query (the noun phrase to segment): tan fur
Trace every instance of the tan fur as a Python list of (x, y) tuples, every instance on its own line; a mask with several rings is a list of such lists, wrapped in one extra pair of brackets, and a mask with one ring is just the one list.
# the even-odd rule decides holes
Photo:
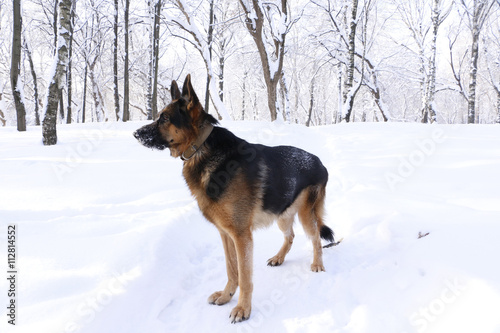
[[(178, 157), (182, 155), (189, 147), (192, 142), (194, 142), (198, 135), (198, 128), (194, 127), (191, 131), (184, 131), (177, 128), (169, 122), (159, 125), (159, 131), (166, 141), (170, 142), (170, 148), (171, 156)], [(171, 111), (168, 106), (162, 110), (160, 114), (165, 113), (168, 115)]]

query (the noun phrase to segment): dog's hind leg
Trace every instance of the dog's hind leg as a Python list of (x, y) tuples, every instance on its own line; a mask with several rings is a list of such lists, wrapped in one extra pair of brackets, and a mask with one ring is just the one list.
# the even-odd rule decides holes
[(284, 235), (284, 242), (281, 248), (277, 254), (273, 257), (268, 260), (267, 264), (270, 266), (277, 266), (281, 265), (284, 261), (286, 255), (289, 251), (292, 245), (294, 237), (293, 227), (294, 215), (290, 216), (284, 216), (279, 218), (277, 223), (280, 229)]
[(238, 286), (238, 269), (237, 256), (235, 246), (233, 241), (229, 235), (225, 232), (219, 229), (221, 236), (225, 254), (227, 275), (228, 277), (228, 281), (224, 290), (215, 292), (207, 299), (210, 304), (221, 305), (228, 303), (232, 298)]
[[(312, 241), (314, 254), (311, 270), (315, 272), (325, 271), (322, 259), (322, 247), (320, 238), (322, 229), (324, 230), (323, 217), (324, 194), (325, 190), (324, 186), (318, 185), (320, 186), (311, 186), (306, 190), (309, 191), (307, 199), (299, 209), (298, 215), (305, 232)], [(327, 228), (331, 231), (327, 226)]]

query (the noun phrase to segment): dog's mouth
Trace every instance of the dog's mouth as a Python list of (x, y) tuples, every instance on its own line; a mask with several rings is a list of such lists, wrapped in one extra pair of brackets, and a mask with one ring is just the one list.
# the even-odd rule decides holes
[(133, 132), (133, 136), (145, 147), (159, 150), (163, 150), (167, 148), (170, 148), (169, 143), (165, 141), (158, 137), (157, 133), (149, 126), (145, 126)]

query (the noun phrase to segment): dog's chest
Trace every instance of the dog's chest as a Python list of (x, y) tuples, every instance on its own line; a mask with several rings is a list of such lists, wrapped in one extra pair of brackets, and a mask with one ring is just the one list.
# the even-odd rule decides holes
[(212, 171), (208, 168), (200, 168), (193, 165), (185, 164), (183, 171), (183, 175), (191, 193), (197, 201), (200, 209), (204, 214), (208, 211), (213, 202), (207, 193), (208, 184), (209, 184)]

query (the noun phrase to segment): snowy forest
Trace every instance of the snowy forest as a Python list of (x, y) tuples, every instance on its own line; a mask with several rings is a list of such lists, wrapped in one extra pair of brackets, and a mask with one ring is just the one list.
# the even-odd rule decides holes
[(27, 126), (44, 125), (49, 129), (59, 123), (74, 123), (154, 119), (170, 99), (171, 80), (182, 80), (189, 73), (206, 110), (221, 119), (246, 120), (278, 120), (310, 126), (346, 122), (415, 122), (452, 124), (500, 122), (500, 0), (310, 0), (282, 1), (240, 0), (157, 0), (153, 1), (105, 0), (0, 0), (0, 126), (17, 126), (20, 131)]
[[(500, 176), (500, 0), (0, 0), (0, 263), (4, 275), (0, 282), (0, 333), (135, 333), (139, 332), (316, 333), (444, 333), (500, 333), (500, 266), (492, 263), (490, 255), (500, 252)], [(155, 119), (172, 99), (182, 95), (173, 80), (184, 88), (183, 82), (191, 82), (201, 105), (229, 131), (263, 152), (277, 146), (296, 147), (316, 156), (329, 173), (325, 201), (325, 224), (335, 232), (336, 245), (322, 249), (325, 272), (310, 272), (316, 249), (298, 220), (291, 232), (293, 245), (281, 267), (269, 267), (269, 258), (284, 246), (281, 225), (253, 231), (253, 256), (253, 287), (251, 315), (245, 322), (233, 325), (228, 318), (242, 293), (240, 287), (226, 306), (209, 305), (207, 298), (229, 282), (225, 257), (228, 241), (201, 211), (183, 173), (186, 164), (164, 150), (146, 149), (132, 134)], [(261, 153), (242, 163), (247, 145), (198, 161), (200, 183), (216, 182), (224, 192), (231, 180), (247, 173), (255, 175), (235, 184), (242, 189), (228, 192), (227, 216), (237, 225), (245, 202), (264, 200), (267, 185), (247, 185), (254, 179), (275, 178), (299, 189), (308, 158), (293, 165), (283, 152), (272, 157), (275, 169), (262, 164)], [(189, 144), (192, 150), (211, 135), (208, 126)], [(257, 212), (253, 216), (256, 225), (264, 224), (270, 214)], [(213, 140), (223, 152), (235, 140)], [(193, 96), (187, 91), (181, 104)]]

